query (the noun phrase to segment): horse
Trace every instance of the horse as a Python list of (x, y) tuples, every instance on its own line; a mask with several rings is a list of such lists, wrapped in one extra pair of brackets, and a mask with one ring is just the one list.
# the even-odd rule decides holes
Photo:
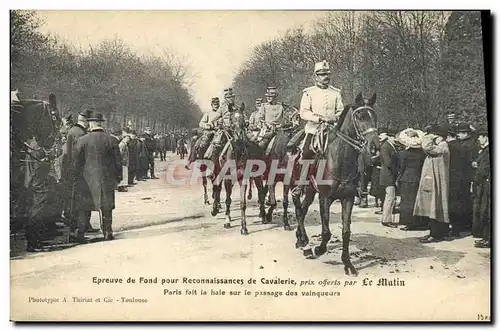
[[(10, 188), (11, 196), (11, 224), (17, 229), (17, 222), (25, 212), (24, 198), (26, 193), (24, 179), (27, 170), (24, 164), (26, 162), (52, 163), (56, 157), (56, 145), (59, 140), (63, 130), (61, 117), (57, 108), (57, 103), (55, 95), (51, 93), (48, 101), (30, 99), (24, 100), (12, 100), (10, 112), (10, 178), (11, 184)], [(41, 159), (36, 157), (38, 151), (34, 149), (27, 143), (35, 139), (39, 148), (43, 149), (44, 154), (48, 156)]]
[[(363, 94), (359, 93), (356, 97), (354, 103), (344, 109), (333, 131), (329, 133), (324, 155), (321, 161), (326, 162), (324, 170), (320, 175), (320, 179), (329, 180), (328, 184), (318, 184), (313, 175), (309, 174), (309, 183), (305, 187), (304, 197), (301, 202), (299, 194), (293, 194), (293, 200), (295, 207), (298, 226), (296, 233), (297, 240), (295, 248), (302, 248), (305, 256), (319, 256), (327, 252), (327, 244), (332, 236), (329, 227), (330, 208), (333, 201), (340, 199), (342, 207), (342, 253), (341, 257), (346, 275), (357, 275), (357, 271), (350, 259), (349, 251), (351, 216), (354, 200), (359, 182), (358, 156), (365, 145), (373, 145), (378, 149), (380, 144), (376, 128), (377, 122), (377, 117), (373, 107), (376, 101), (376, 92), (369, 100), (364, 99)], [(310, 246), (304, 224), (304, 220), (317, 192), (319, 193), (319, 204), (322, 226), (321, 241), (320, 245), (314, 248)], [(322, 122), (317, 130), (321, 132), (331, 129), (330, 123)]]
[(286, 231), (292, 231), (288, 219), (289, 193), (291, 184), (284, 181), (285, 176), (282, 174), (277, 174), (272, 182), (268, 181), (270, 167), (271, 167), (274, 161), (279, 168), (286, 167), (289, 161), (289, 156), (287, 153), (287, 145), (290, 140), (297, 132), (300, 127), (300, 119), (298, 109), (294, 108), (294, 110), (290, 112), (284, 118), (279, 128), (278, 126), (273, 146), (272, 147), (266, 160), (266, 171), (264, 178), (266, 181), (265, 192), (269, 194), (268, 204), (269, 208), (265, 216), (263, 223), (271, 223), (272, 221), (273, 212), (277, 205), (275, 193), (275, 187), (278, 182), (283, 182), (283, 226)]
[[(225, 201), (226, 207), (224, 228), (231, 228), (231, 223), (230, 207), (232, 201), (231, 197), (233, 186), (238, 182), (240, 186), (240, 198), (241, 226), (240, 233), (243, 235), (249, 235), (246, 222), (246, 191), (249, 179), (245, 173), (248, 160), (258, 160), (263, 154), (262, 148), (257, 144), (249, 140), (246, 133), (242, 114), (236, 114), (238, 117), (237, 123), (233, 129), (233, 134), (229, 138), (225, 148), (220, 156), (219, 161), (221, 169), (215, 181), (219, 183), (223, 182), (226, 193), (226, 199)], [(255, 176), (253, 181), (258, 191), (260, 210), (265, 213), (262, 176)], [(233, 170), (230, 178), (226, 178), (226, 171), (223, 171), (228, 164), (230, 169), (232, 161), (235, 168), (228, 170)], [(220, 188), (214, 202), (214, 209), (216, 203), (220, 201)], [(252, 171), (257, 170), (252, 167)]]

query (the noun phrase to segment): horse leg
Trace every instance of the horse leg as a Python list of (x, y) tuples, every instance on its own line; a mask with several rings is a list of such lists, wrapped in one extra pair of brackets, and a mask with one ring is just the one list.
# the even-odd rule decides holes
[(219, 213), (220, 199), (221, 186), (220, 184), (216, 185), (214, 183), (213, 188), (213, 195), (214, 201), (211, 213), (213, 215), (211, 216), (215, 216)]
[(249, 187), (248, 196), (248, 200), (251, 200), (252, 198), (252, 188), (253, 178), (249, 178), (249, 184), (248, 189)]
[(326, 196), (320, 194), (319, 199), (320, 214), (322, 226), (322, 239), (321, 244), (314, 249), (314, 253), (318, 256), (323, 255), (327, 250), (327, 244), (331, 238), (331, 234), (329, 226), (330, 207), (333, 200)]
[(296, 188), (292, 190), (292, 203), (294, 204), (295, 210), (295, 215), (297, 223), (296, 235), (297, 241), (295, 246), (298, 248), (305, 246), (305, 244), (302, 239), (305, 230), (303, 230), (304, 226), (304, 222), (302, 216), (301, 199), (300, 201), (301, 195), (301, 191), (295, 187)]
[(224, 182), (224, 186), (226, 193), (226, 198), (225, 202), (226, 206), (226, 214), (225, 212), (226, 217), (225, 219), (226, 221), (224, 225), (224, 228), (230, 228), (231, 226), (230, 224), (231, 220), (230, 211), (231, 201), (232, 203), (231, 196), (233, 183), (229, 180), (225, 180)]
[(291, 228), (289, 224), (288, 218), (288, 214), (289, 196), (288, 198), (289, 193), (289, 189), (290, 189), (289, 185), (284, 185), (283, 192), (283, 219), (284, 229), (287, 231), (291, 231)]
[(269, 193), (269, 206), (270, 206), (267, 213), (266, 213), (264, 224), (268, 224), (272, 222), (272, 220), (273, 212), (276, 207), (277, 203), (276, 204), (275, 192), (276, 184), (274, 183), (270, 185), (268, 185)]
[(351, 262), (349, 252), (349, 247), (351, 231), (350, 232), (351, 219), (351, 215), (353, 206), (354, 198), (352, 197), (348, 197), (341, 200), (342, 208), (342, 253), (341, 258), (344, 265), (344, 270), (347, 275), (351, 274), (355, 276), (358, 274), (356, 269)]
[(267, 193), (267, 187), (264, 186), (262, 178), (258, 177), (259, 178), (255, 178), (255, 184), (257, 188), (258, 194), (259, 213), (258, 218), (259, 216), (264, 224), (266, 214), (264, 200)]
[(240, 183), (240, 196), (241, 202), (240, 200), (241, 220), (241, 229), (240, 231), (242, 235), (248, 235), (248, 233), (246, 221), (246, 193), (247, 185), (242, 183)]
[[(308, 212), (308, 210), (314, 199), (316, 192), (310, 187), (306, 188), (305, 196), (301, 204), (300, 211), (300, 220), (301, 236), (298, 240), (296, 246), (304, 248), (304, 255), (307, 256), (312, 254), (312, 250), (309, 246), (309, 240), (305, 228), (305, 218)], [(299, 219), (296, 220), (299, 222)]]
[(207, 188), (207, 179), (204, 175), (202, 178), (202, 182), (204, 191), (204, 204), (206, 205), (210, 205), (210, 202), (208, 197)]

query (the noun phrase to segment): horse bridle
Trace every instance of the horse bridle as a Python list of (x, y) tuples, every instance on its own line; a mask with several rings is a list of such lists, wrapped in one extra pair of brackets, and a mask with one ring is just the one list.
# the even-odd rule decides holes
[[(47, 138), (42, 142), (38, 144), (40, 149), (42, 149), (43, 149), (46, 155), (50, 155), (50, 149), (54, 147), (54, 146), (48, 149), (43, 148), (44, 142), (50, 138), (53, 138), (55, 143), (56, 127), (56, 121), (58, 120), (56, 111), (50, 107), (48, 103), (42, 100), (42, 106), (44, 110), (49, 114), (51, 128), (51, 132)], [(34, 156), (30, 151), (38, 151), (39, 149), (35, 149), (30, 146), (26, 142), (22, 142), (20, 138), (15, 134), (13, 134), (13, 138), (17, 141), (17, 143), (22, 145), (26, 153), (27, 154), (36, 161), (41, 162), (50, 162), (52, 158), (48, 157), (41, 159)], [(37, 119), (36, 123), (40, 122), (41, 119), (45, 112), (41, 112)], [(39, 131), (35, 131), (36, 134)]]
[(356, 134), (356, 138), (349, 137), (349, 136), (339, 131), (336, 132), (339, 138), (359, 152), (363, 150), (367, 143), (366, 136), (371, 133), (377, 132), (377, 129), (373, 127), (368, 128), (362, 132), (359, 127), (359, 124), (355, 116), (358, 112), (367, 110), (370, 117), (373, 121), (373, 116), (374, 112), (373, 108), (369, 106), (362, 106), (355, 109), (351, 112), (351, 120), (353, 124)]

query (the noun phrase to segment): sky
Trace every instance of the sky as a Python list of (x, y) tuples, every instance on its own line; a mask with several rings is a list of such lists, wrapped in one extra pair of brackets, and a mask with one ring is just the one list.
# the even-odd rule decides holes
[(223, 89), (230, 86), (239, 68), (249, 57), (254, 46), (271, 39), (290, 28), (302, 26), (307, 29), (318, 18), (325, 15), (325, 11), (39, 11), (39, 16), (46, 22), (41, 31), (57, 35), (72, 44), (84, 47), (115, 36), (119, 37), (140, 54), (160, 52), (164, 49), (172, 50), (185, 59), (184, 63), (190, 67), (193, 80), (190, 89), (195, 99), (202, 109), (208, 108), (212, 96), (221, 96)]

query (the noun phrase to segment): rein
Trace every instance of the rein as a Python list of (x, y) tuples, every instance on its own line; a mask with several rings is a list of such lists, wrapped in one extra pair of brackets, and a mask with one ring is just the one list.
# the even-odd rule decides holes
[[(356, 135), (357, 137), (353, 138), (337, 129), (336, 135), (344, 142), (348, 145), (356, 150), (358, 154), (364, 149), (367, 143), (365, 136), (378, 130), (375, 128), (371, 127), (361, 132), (358, 121), (356, 119), (354, 115), (361, 111), (367, 110), (369, 115), (372, 120), (373, 118), (372, 114), (374, 109), (368, 106), (363, 106), (353, 110), (351, 113), (351, 120), (353, 124)], [(326, 166), (325, 171), (330, 178), (330, 179), (334, 179), (342, 184), (348, 183), (354, 181), (359, 175), (359, 170), (357, 166), (354, 174), (343, 180), (334, 176)], [(329, 123), (323, 122), (322, 125), (330, 125)]]

